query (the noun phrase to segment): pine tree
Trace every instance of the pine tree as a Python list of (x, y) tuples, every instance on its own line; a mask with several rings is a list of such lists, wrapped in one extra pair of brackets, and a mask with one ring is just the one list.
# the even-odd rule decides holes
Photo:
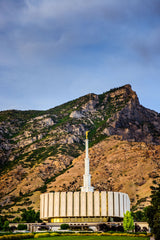
[(159, 240), (160, 238), (160, 184), (159, 184), (155, 181), (152, 182), (156, 185), (152, 186), (151, 187), (152, 191), (150, 192), (152, 193), (151, 198), (151, 207), (150, 205), (147, 209), (147, 213), (148, 221), (149, 225), (151, 228), (152, 233), (155, 234), (155, 240)]
[(131, 212), (127, 211), (126, 214), (124, 214), (123, 224), (124, 230), (128, 232), (129, 231), (130, 231), (134, 230), (135, 226), (134, 227), (134, 222), (133, 218), (131, 214)]

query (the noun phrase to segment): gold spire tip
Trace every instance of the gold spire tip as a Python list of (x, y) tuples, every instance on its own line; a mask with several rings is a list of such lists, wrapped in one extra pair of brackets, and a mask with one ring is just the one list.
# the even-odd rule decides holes
[(86, 139), (88, 139), (88, 132), (90, 131), (86, 131)]

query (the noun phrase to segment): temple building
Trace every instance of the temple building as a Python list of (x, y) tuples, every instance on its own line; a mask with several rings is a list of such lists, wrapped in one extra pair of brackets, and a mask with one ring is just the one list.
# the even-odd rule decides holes
[(89, 166), (88, 143), (88, 132), (86, 132), (85, 149), (86, 149), (85, 164), (85, 173), (83, 176), (83, 187), (81, 187), (81, 191), (73, 192), (55, 192), (45, 193), (40, 195), (40, 218), (44, 221), (52, 223), (100, 223), (107, 222), (112, 219), (113, 220), (122, 219), (127, 210), (130, 211), (130, 200), (128, 194), (120, 192), (104, 191), (94, 191), (94, 187), (91, 184), (91, 178)]

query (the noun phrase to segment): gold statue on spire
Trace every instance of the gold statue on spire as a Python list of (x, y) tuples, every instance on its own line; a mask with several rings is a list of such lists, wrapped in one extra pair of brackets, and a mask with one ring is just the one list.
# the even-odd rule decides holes
[(88, 132), (90, 131), (86, 131), (86, 139), (88, 139)]

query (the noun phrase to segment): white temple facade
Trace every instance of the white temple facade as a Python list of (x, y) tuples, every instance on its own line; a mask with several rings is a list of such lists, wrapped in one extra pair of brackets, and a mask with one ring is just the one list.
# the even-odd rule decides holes
[(127, 210), (130, 211), (130, 200), (128, 194), (120, 192), (104, 191), (98, 192), (100, 191), (94, 191), (94, 188), (91, 184), (91, 178), (89, 166), (88, 141), (88, 132), (86, 132), (85, 149), (86, 149), (85, 160), (85, 172), (83, 176), (83, 185), (80, 192), (55, 192), (45, 193), (40, 195), (40, 218), (44, 221), (55, 223), (90, 223), (107, 222), (110, 217), (115, 218), (123, 218)]

